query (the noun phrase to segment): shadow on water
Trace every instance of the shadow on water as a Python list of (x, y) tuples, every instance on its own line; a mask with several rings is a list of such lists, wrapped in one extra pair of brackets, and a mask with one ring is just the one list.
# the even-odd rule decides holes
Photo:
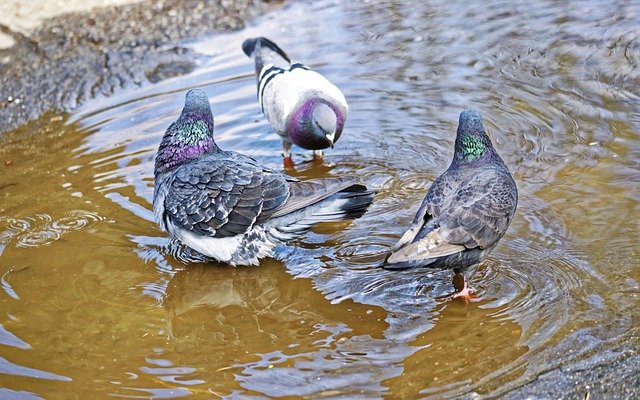
[[(534, 379), (541, 373), (634, 344), (629, 332), (638, 324), (638, 131), (638, 77), (637, 6), (610, 1), (607, 8), (589, 1), (570, 6), (556, 2), (473, 5), (444, 2), (321, 2), (291, 5), (266, 16), (243, 32), (221, 35), (189, 45), (210, 59), (190, 74), (95, 101), (62, 120), (51, 116), (2, 137), (0, 188), (0, 294), (5, 310), (0, 327), (0, 396), (64, 398), (71, 393), (126, 397), (180, 397), (194, 394), (225, 397), (268, 396), (446, 398), (501, 395)], [(152, 220), (153, 158), (163, 132), (181, 111), (186, 90), (201, 86), (210, 97), (216, 121), (216, 142), (225, 149), (243, 152), (272, 168), (282, 169), (280, 140), (269, 128), (257, 105), (252, 64), (239, 49), (244, 38), (259, 35), (271, 37), (296, 58), (316, 68), (343, 89), (351, 108), (344, 135), (320, 165), (298, 148), (295, 169), (287, 172), (301, 179), (357, 173), (377, 193), (371, 209), (358, 221), (319, 225), (296, 243), (276, 249), (277, 259), (264, 259), (259, 267), (235, 268), (207, 261), (160, 231)], [(449, 165), (459, 111), (466, 108), (480, 109), (494, 144), (514, 173), (520, 191), (519, 208), (510, 230), (470, 282), (476, 296), (468, 304), (452, 298), (451, 273), (426, 269), (392, 272), (376, 267), (410, 222), (430, 183)]]

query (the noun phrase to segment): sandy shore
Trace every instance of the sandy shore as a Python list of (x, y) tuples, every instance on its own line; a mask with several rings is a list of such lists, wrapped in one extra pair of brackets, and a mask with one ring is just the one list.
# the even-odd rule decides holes
[[(32, 1), (10, 0), (5, 0), (0, 3), (0, 25), (3, 25), (11, 30), (28, 36), (33, 32), (47, 20), (60, 15), (77, 12), (87, 12), (89, 11), (98, 12), (102, 9), (129, 4), (141, 1), (142, 0), (62, 0), (56, 1), (36, 0)], [(11, 35), (0, 32), (0, 49), (5, 49), (17, 44)]]

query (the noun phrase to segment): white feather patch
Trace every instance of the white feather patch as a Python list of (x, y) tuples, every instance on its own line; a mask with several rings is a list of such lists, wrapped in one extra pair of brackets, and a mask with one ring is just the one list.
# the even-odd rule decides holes
[[(264, 114), (275, 131), (280, 134), (286, 133), (288, 122), (292, 115), (303, 102), (313, 97), (323, 98), (343, 109), (346, 115), (348, 108), (345, 97), (338, 88), (317, 72), (300, 68), (296, 68), (291, 71), (286, 71), (275, 76), (265, 87), (262, 102), (264, 109)], [(270, 66), (266, 66), (262, 69), (266, 71)]]
[[(244, 234), (223, 238), (218, 238), (196, 235), (189, 231), (175, 227), (176, 226), (168, 223), (169, 233), (177, 238), (186, 245), (196, 251), (211, 258), (234, 265), (258, 265), (259, 259), (271, 256), (274, 247), (278, 244), (268, 238), (262, 227), (257, 227)], [(240, 251), (250, 244), (255, 247), (255, 251)], [(255, 237), (248, 244), (248, 236)]]

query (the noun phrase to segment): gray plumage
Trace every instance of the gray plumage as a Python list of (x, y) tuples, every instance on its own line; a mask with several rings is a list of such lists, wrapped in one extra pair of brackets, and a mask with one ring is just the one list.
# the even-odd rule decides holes
[(302, 235), (316, 223), (358, 217), (364, 214), (374, 195), (353, 178), (343, 177), (310, 180), (303, 182), (260, 165), (253, 159), (238, 153), (221, 150), (213, 141), (213, 117), (208, 99), (202, 90), (192, 90), (187, 93), (184, 109), (178, 120), (171, 124), (164, 135), (157, 154), (155, 169), (154, 215), (161, 228), (202, 254), (233, 265), (257, 264), (259, 259), (271, 255), (274, 247)]
[(509, 227), (517, 206), (517, 187), (506, 166), (492, 145), (483, 127), (481, 114), (473, 110), (466, 110), (460, 114), (453, 160), (448, 169), (434, 181), (416, 214), (415, 218), (407, 231), (393, 248), (386, 260), (384, 267), (390, 269), (398, 269), (422, 266), (452, 269), (457, 273), (471, 271), (492, 251)]

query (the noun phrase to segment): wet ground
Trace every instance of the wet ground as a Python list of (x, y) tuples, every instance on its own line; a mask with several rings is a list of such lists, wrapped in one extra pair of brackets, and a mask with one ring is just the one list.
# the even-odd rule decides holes
[[(0, 395), (13, 398), (126, 397), (258, 397), (297, 396), (340, 398), (635, 398), (640, 385), (638, 195), (640, 68), (640, 7), (626, 2), (529, 3), (414, 2), (298, 2), (273, 9), (232, 34), (203, 32), (201, 38), (147, 49), (137, 56), (156, 61), (154, 52), (180, 48), (166, 65), (190, 65), (157, 78), (135, 81), (135, 63), (123, 62), (123, 79), (101, 91), (39, 89), (45, 102), (68, 98), (69, 113), (39, 111), (39, 119), (0, 135), (0, 299), (4, 309), (0, 331)], [(263, 118), (256, 100), (253, 67), (239, 48), (244, 38), (267, 35), (291, 54), (326, 75), (343, 90), (352, 108), (344, 134), (321, 166), (310, 161), (307, 153), (297, 149), (295, 176), (304, 178), (357, 173), (377, 194), (369, 213), (354, 223), (324, 224), (254, 268), (234, 268), (206, 261), (162, 233), (151, 219), (153, 158), (164, 129), (179, 115), (187, 89), (201, 87), (209, 94), (216, 119), (216, 140), (222, 148), (244, 152), (273, 168), (281, 168), (280, 143)], [(477, 296), (469, 304), (452, 299), (451, 275), (443, 271), (414, 270), (397, 273), (374, 268), (411, 220), (430, 183), (450, 162), (458, 114), (465, 108), (478, 108), (500, 154), (513, 172), (520, 191), (519, 208), (509, 232), (470, 282)], [(27, 105), (12, 127), (32, 111)], [(3, 110), (15, 116), (14, 102)]]
[[(0, 25), (3, 34), (12, 38), (16, 45), (7, 49), (0, 48), (0, 133), (19, 127), (28, 121), (40, 118), (46, 111), (71, 111), (87, 100), (109, 96), (118, 90), (128, 90), (193, 71), (201, 60), (200, 56), (183, 43), (215, 32), (236, 30), (244, 27), (246, 21), (269, 8), (275, 8), (279, 2), (270, 5), (259, 0), (208, 2), (187, 0), (179, 1), (140, 2), (102, 10), (57, 16), (35, 27), (18, 21), (12, 25)], [(16, 18), (25, 18), (17, 12)]]

